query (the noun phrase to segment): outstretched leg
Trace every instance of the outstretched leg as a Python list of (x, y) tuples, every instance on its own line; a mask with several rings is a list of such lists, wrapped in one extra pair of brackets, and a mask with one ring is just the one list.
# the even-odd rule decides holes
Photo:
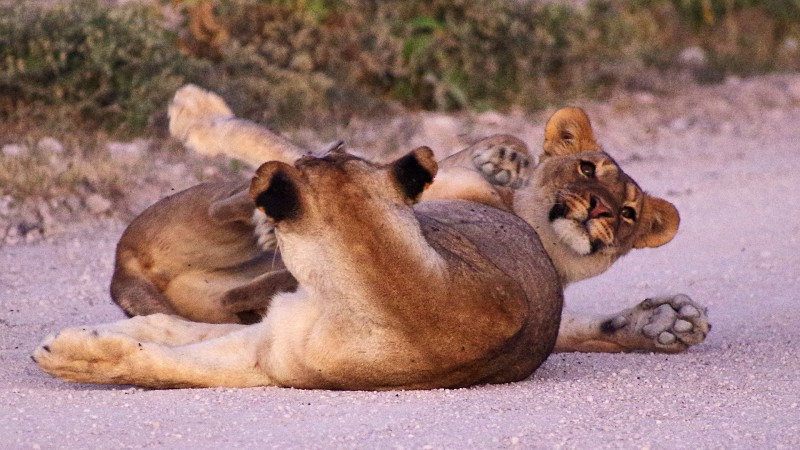
[(134, 318), (83, 328), (91, 328), (98, 331), (105, 331), (115, 333), (121, 333), (142, 342), (158, 343), (170, 346), (188, 345), (223, 336), (232, 332), (244, 329), (247, 325), (237, 324), (214, 324), (202, 322), (193, 322), (176, 315), (162, 314), (153, 314), (133, 317)]
[(564, 310), (555, 352), (617, 352), (644, 351), (666, 353), (676, 353), (681, 352), (703, 341), (711, 327), (705, 309), (683, 294), (672, 296), (647, 299), (636, 306), (611, 315), (599, 316), (584, 315), (568, 310)]
[(169, 107), (169, 129), (171, 134), (182, 141), (186, 146), (199, 153), (210, 156), (222, 154), (239, 159), (255, 168), (265, 161), (280, 161), (290, 164), (309, 152), (256, 123), (236, 117), (220, 96), (191, 84), (182, 87), (177, 91)]
[(94, 327), (80, 327), (67, 329), (56, 335), (48, 337), (33, 353), (33, 360), (47, 373), (74, 382), (133, 385), (158, 388), (201, 387), (219, 386), (242, 387), (274, 384), (260, 362), (263, 355), (262, 349), (269, 346), (270, 334), (267, 324), (247, 326), (193, 323), (169, 316), (157, 315), (137, 318)]

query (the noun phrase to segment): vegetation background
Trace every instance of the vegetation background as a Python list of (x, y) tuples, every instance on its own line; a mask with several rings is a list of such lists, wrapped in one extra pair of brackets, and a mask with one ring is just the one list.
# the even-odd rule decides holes
[[(222, 94), (238, 115), (270, 125), (306, 145), (322, 140), (358, 135), (357, 128), (393, 121), (395, 130), (408, 123), (394, 119), (416, 111), (439, 111), (466, 115), (494, 111), (524, 115), (569, 102), (607, 99), (621, 90), (665, 97), (689, 84), (719, 83), (736, 76), (800, 69), (800, 0), (600, 0), (578, 1), (488, 0), (143, 0), (137, 1), (63, 0), (0, 3), (0, 243), (35, 240), (50, 233), (59, 222), (87, 214), (131, 216), (167, 189), (177, 189), (200, 180), (231, 176), (242, 170), (236, 163), (188, 164), (180, 145), (166, 137), (166, 105), (176, 88), (190, 81)], [(389, 134), (393, 137), (380, 143), (387, 153), (405, 144), (401, 129)]]

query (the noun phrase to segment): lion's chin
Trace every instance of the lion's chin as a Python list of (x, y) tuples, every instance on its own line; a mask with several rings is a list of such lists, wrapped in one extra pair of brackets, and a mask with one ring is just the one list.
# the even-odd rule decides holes
[(552, 221), (551, 225), (556, 235), (560, 240), (564, 244), (578, 254), (582, 256), (586, 256), (591, 254), (596, 250), (593, 246), (587, 230), (582, 224), (574, 220), (563, 218), (559, 218)]

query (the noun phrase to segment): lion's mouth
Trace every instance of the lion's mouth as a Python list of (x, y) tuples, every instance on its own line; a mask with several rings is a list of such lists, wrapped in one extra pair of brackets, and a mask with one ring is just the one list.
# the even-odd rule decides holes
[(549, 212), (549, 221), (554, 232), (561, 242), (581, 256), (591, 255), (610, 245), (608, 235), (604, 241), (600, 232), (600, 236), (594, 236), (599, 228), (604, 228), (600, 217), (590, 217), (588, 210), (577, 213), (562, 202), (557, 202)]

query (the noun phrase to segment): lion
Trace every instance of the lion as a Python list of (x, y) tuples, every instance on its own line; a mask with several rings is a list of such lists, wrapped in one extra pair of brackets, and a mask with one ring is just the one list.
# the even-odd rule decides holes
[[(579, 108), (563, 108), (551, 116), (545, 127), (545, 143), (536, 165), (525, 142), (511, 135), (490, 136), (441, 161), (438, 176), (422, 196), (423, 202), (430, 199), (465, 199), (512, 211), (536, 229), (557, 269), (563, 286), (599, 275), (632, 249), (657, 247), (667, 243), (676, 235), (680, 220), (677, 209), (667, 201), (645, 193), (597, 143), (588, 115)], [(569, 309), (564, 310), (556, 351), (612, 352), (639, 351), (677, 353), (702, 342), (710, 329), (706, 309), (682, 294), (650, 298), (633, 307), (609, 314), (593, 315)], [(236, 117), (221, 97), (193, 85), (188, 85), (178, 90), (170, 106), (170, 132), (191, 149), (208, 156), (222, 154), (237, 158), (253, 166), (267, 160), (292, 162), (310, 153), (262, 126)], [(222, 303), (230, 315), (245, 314), (251, 319), (259, 316), (240, 308), (249, 307), (260, 312), (258, 291), (269, 288), (269, 283), (255, 283), (253, 289), (231, 290)], [(162, 209), (161, 227), (166, 228), (186, 221), (167, 210)], [(257, 216), (243, 218), (251, 227), (264, 225)], [(139, 247), (148, 248), (147, 240), (138, 239)], [(241, 209), (248, 211), (255, 206), (246, 203)]]
[[(260, 165), (248, 188), (249, 200), (273, 227), (282, 262), (297, 282), (295, 291), (272, 295), (262, 321), (253, 325), (202, 323), (166, 314), (139, 316), (108, 324), (67, 329), (46, 338), (33, 354), (34, 361), (47, 373), (74, 382), (134, 385), (153, 388), (274, 386), (359, 390), (451, 388), (490, 383), (505, 383), (525, 379), (548, 357), (556, 343), (563, 301), (560, 277), (534, 229), (515, 214), (468, 200), (437, 200), (416, 205), (438, 170), (431, 149), (422, 146), (386, 165), (376, 164), (337, 149), (321, 157), (305, 156), (292, 165), (272, 160)], [(206, 242), (213, 246), (216, 230)], [(180, 196), (170, 205), (181, 205)]]

